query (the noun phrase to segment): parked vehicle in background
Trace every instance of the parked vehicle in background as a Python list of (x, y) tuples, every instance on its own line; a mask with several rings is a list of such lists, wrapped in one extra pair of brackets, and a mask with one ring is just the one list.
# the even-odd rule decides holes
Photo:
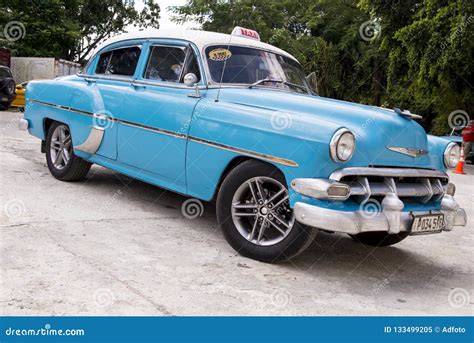
[(380, 108), (320, 97), (313, 92), (299, 62), (289, 53), (260, 41), (257, 32), (237, 27), (231, 35), (209, 32), (161, 31), (151, 30), (117, 36), (105, 42), (92, 57), (82, 74), (50, 80), (28, 82), (27, 106), (19, 127), (41, 139), (49, 170), (54, 177), (65, 182), (84, 178), (94, 163), (193, 198), (186, 204), (202, 205), (198, 199), (206, 201), (216, 200), (217, 221), (230, 245), (242, 255), (266, 262), (274, 262), (292, 258), (309, 246), (318, 229), (349, 234), (358, 241), (371, 246), (387, 246), (395, 244), (410, 236), (450, 231), (456, 226), (466, 226), (466, 213), (454, 199), (455, 189), (446, 171), (456, 166), (461, 155), (458, 145), (441, 138), (428, 135), (416, 121), (420, 116), (398, 109)]
[(2, 66), (0, 66), (0, 111), (8, 110), (12, 101), (15, 96), (15, 84), (10, 68)]
[(11, 57), (11, 53), (10, 49), (6, 48), (0, 48), (0, 66), (10, 67)]
[(81, 70), (81, 65), (77, 63), (61, 59), (33, 57), (11, 57), (11, 69), (17, 83), (21, 83), (36, 79), (53, 79), (57, 77), (77, 74)]
[(28, 82), (24, 82), (22, 83), (17, 85), (16, 88), (15, 92), (16, 94), (10, 106), (13, 108), (17, 108), (21, 111), (23, 111), (25, 106), (25, 96), (26, 86)]
[(472, 119), (467, 126), (463, 127), (454, 127), (451, 132), (450, 136), (445, 136), (441, 137), (444, 138), (459, 145), (460, 147), (463, 146), (463, 143), (466, 142), (464, 149), (464, 156), (467, 163), (474, 164), (474, 146), (472, 143), (472, 139), (474, 128), (474, 122)]

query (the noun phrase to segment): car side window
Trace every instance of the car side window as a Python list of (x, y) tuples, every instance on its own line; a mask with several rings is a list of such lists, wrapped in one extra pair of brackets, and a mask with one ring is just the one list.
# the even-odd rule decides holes
[(132, 47), (122, 48), (106, 52), (100, 55), (99, 60), (97, 64), (96, 70), (96, 74), (116, 75), (127, 76), (133, 76), (140, 56), (141, 51), (140, 47), (134, 46)]
[(151, 49), (150, 54), (144, 76), (145, 79), (171, 82), (182, 83), (184, 75), (189, 72), (194, 72), (200, 79), (199, 67), (195, 55), (190, 48), (178, 47), (153, 46)]

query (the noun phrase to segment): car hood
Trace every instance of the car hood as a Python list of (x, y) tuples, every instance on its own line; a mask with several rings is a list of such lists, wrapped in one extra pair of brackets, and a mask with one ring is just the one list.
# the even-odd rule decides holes
[(311, 135), (313, 140), (328, 144), (335, 131), (342, 127), (349, 129), (355, 134), (357, 145), (356, 153), (348, 165), (411, 166), (433, 168), (439, 168), (439, 151), (432, 151), (437, 156), (424, 155), (415, 158), (398, 152), (391, 151), (386, 147), (398, 147), (430, 151), (430, 143), (424, 129), (415, 121), (397, 114), (393, 110), (321, 97), (281, 91), (270, 90), (262, 88), (236, 89), (231, 88), (223, 90), (219, 99), (244, 106), (250, 106), (279, 112), (279, 116), (292, 123), (285, 128), (286, 134), (298, 135), (303, 130), (307, 135)]

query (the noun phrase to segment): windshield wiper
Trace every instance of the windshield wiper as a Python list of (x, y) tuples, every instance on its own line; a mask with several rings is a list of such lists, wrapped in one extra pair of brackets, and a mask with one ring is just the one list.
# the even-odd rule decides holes
[(308, 89), (306, 87), (298, 85), (299, 84), (290, 83), (290, 82), (279, 79), (276, 79), (266, 78), (257, 81), (248, 86), (249, 90), (255, 86), (256, 86), (266, 82), (270, 82), (279, 83), (292, 87), (298, 88), (308, 93)]

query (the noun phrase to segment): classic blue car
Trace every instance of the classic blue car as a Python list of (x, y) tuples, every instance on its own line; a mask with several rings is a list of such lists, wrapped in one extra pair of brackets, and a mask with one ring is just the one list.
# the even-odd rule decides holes
[(427, 134), (415, 120), (418, 116), (405, 111), (380, 108), (324, 98), (314, 93), (298, 61), (286, 52), (260, 41), (257, 32), (237, 27), (231, 35), (199, 31), (168, 32), (154, 30), (122, 35), (109, 40), (98, 49), (81, 74), (50, 80), (29, 82), (25, 115), (19, 126), (40, 139), (50, 172), (58, 180), (69, 181), (83, 179), (94, 163), (155, 185), (204, 201), (216, 200), (217, 221), (230, 245), (243, 255), (266, 262), (282, 261), (297, 255), (311, 243), (317, 229), (347, 233), (362, 243), (375, 246), (387, 246), (399, 242), (408, 236), (446, 231), (466, 224), (466, 212), (454, 201), (455, 186), (449, 183), (446, 169), (455, 167), (460, 156), (457, 144)]

